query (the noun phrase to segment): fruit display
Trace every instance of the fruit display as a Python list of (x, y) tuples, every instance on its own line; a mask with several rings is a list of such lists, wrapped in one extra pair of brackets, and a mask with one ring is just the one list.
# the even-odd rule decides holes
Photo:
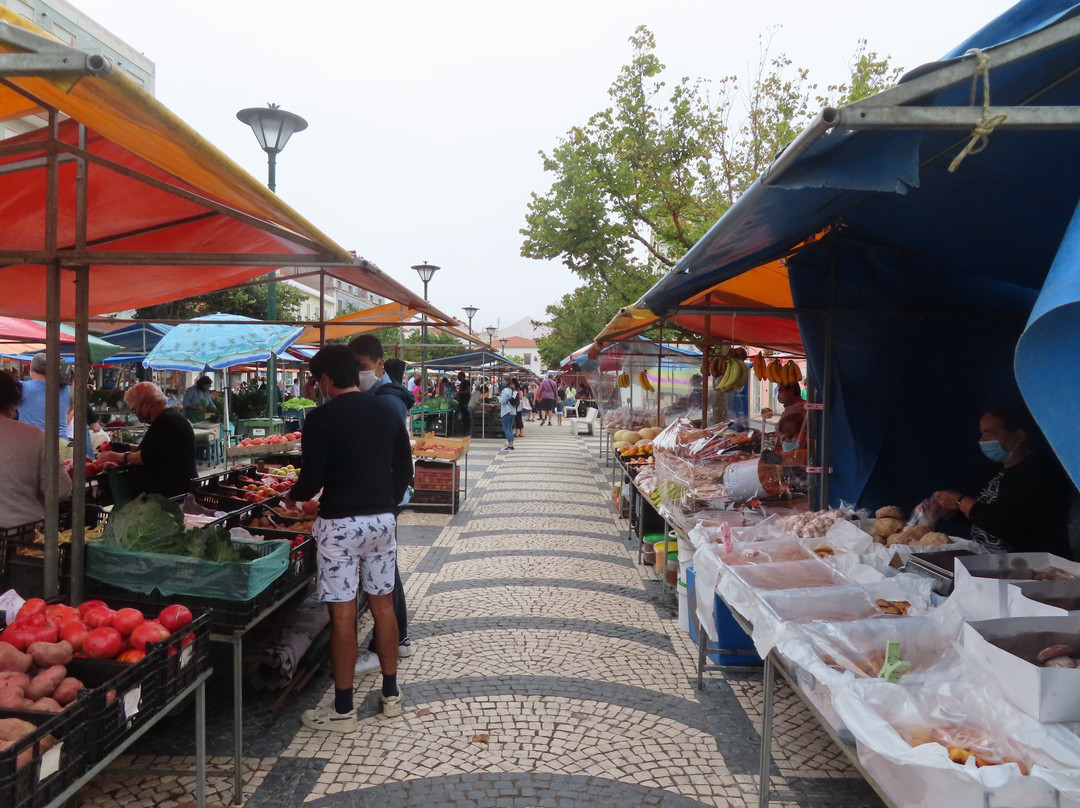
[(645, 427), (637, 431), (627, 430), (619, 430), (613, 433), (612, 449), (622, 457), (643, 457), (651, 456), (653, 452), (652, 445), (652, 440), (664, 430), (658, 427)]
[(643, 370), (638, 375), (638, 384), (645, 390), (649, 392), (655, 392), (656, 389), (653, 385), (648, 377), (648, 372)]
[(749, 369), (744, 360), (732, 357), (722, 363), (723, 371), (718, 376), (714, 376), (713, 388), (721, 392), (730, 393), (743, 389), (749, 378)]
[(761, 381), (768, 381), (780, 384), (792, 384), (803, 380), (803, 374), (801, 369), (792, 359), (782, 363), (777, 357), (768, 362), (764, 355), (760, 353), (753, 358), (753, 370), (757, 379)]
[(286, 433), (287, 434), (242, 439), (237, 446), (230, 446), (226, 448), (226, 455), (230, 457), (262, 455), (270, 453), (288, 452), (299, 446), (302, 433), (298, 432)]
[(310, 500), (299, 504), (297, 508), (289, 509), (276, 509), (267, 507), (261, 515), (252, 517), (250, 521), (242, 525), (249, 530), (260, 528), (271, 530), (289, 531), (304, 534), (310, 534), (315, 520), (318, 516), (318, 500)]
[(604, 428), (611, 433), (621, 430), (630, 430), (637, 431), (644, 427), (650, 427), (654, 425), (657, 413), (645, 411), (640, 408), (621, 407), (616, 409), (604, 411)]

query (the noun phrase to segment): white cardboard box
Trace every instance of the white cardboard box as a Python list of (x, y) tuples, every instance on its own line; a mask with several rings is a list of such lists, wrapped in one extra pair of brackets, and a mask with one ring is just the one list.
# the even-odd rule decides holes
[[(1010, 585), (1022, 581), (1032, 581), (1035, 574), (1050, 567), (1060, 569), (1080, 579), (1080, 564), (1049, 553), (1039, 552), (962, 556), (955, 559), (953, 597), (960, 601), (967, 614), (983, 619), (1005, 618), (1009, 616)], [(1011, 575), (1007, 578), (1002, 576), (1007, 572)]]
[(1030, 662), (1041, 649), (1060, 643), (1070, 645), (1080, 654), (1080, 617), (1042, 617), (1009, 618), (972, 622), (964, 626), (963, 640), (964, 654), (970, 662), (988, 672), (998, 684), (1006, 699), (1019, 709), (1042, 723), (1080, 720), (1080, 669), (1044, 668)]

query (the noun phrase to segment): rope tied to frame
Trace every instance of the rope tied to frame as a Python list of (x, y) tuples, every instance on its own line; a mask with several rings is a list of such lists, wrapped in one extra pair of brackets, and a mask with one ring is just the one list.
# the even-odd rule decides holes
[(966, 54), (974, 54), (976, 58), (975, 70), (972, 80), (970, 105), (975, 107), (978, 85), (981, 76), (983, 85), (982, 118), (976, 123), (968, 143), (956, 156), (948, 167), (948, 173), (954, 173), (967, 155), (979, 153), (987, 147), (989, 136), (999, 124), (1006, 120), (1007, 115), (1003, 113), (992, 115), (990, 101), (989, 57), (980, 49), (974, 48), (967, 51)]

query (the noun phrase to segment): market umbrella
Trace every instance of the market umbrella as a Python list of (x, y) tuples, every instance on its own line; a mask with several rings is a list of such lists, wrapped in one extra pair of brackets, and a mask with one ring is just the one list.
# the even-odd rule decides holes
[[(40, 342), (35, 339), (18, 342), (6, 342), (0, 337), (0, 347), (9, 357), (22, 358), (28, 361), (34, 354), (47, 350), (43, 335)], [(91, 364), (99, 364), (105, 359), (121, 353), (123, 349), (119, 346), (93, 336), (88, 336), (89, 356)], [(73, 362), (75, 350), (75, 329), (71, 326), (60, 324), (60, 355), (63, 360)], [(23, 321), (38, 326), (44, 332), (46, 326), (38, 321)]]
[[(153, 368), (199, 372), (211, 370), (225, 370), (231, 366), (267, 361), (271, 354), (279, 354), (298, 339), (304, 329), (296, 326), (272, 325), (258, 320), (237, 315), (218, 313), (197, 318), (177, 326), (163, 336), (143, 361), (144, 366)], [(227, 382), (224, 397), (224, 417), (227, 430), (229, 421)]]
[(279, 354), (298, 339), (303, 329), (297, 326), (271, 325), (255, 319), (236, 315), (218, 313), (197, 318), (176, 327), (162, 337), (143, 361), (145, 367), (196, 372), (224, 369), (235, 365), (264, 362), (273, 354)]
[[(10, 317), (0, 316), (0, 341), (22, 343), (44, 343), (46, 339), (46, 330), (45, 325), (37, 321)], [(73, 335), (62, 333), (60, 339), (61, 343), (74, 343)]]

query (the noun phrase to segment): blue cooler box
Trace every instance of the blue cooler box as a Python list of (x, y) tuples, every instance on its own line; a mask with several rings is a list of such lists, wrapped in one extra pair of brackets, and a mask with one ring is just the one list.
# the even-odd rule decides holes
[[(719, 596), (714, 593), (713, 615), (718, 635), (718, 643), (708, 645), (706, 649), (713, 648), (738, 649), (753, 649), (753, 642), (749, 635), (744, 631), (732, 615), (730, 610)], [(708, 658), (714, 665), (745, 667), (763, 667), (763, 661), (756, 653), (734, 654), (707, 653)], [(692, 618), (690, 622), (690, 635), (693, 642), (698, 643), (697, 624), (693, 616), (696, 611), (697, 605), (695, 590), (695, 570), (691, 566), (687, 571), (688, 606), (692, 611)]]

